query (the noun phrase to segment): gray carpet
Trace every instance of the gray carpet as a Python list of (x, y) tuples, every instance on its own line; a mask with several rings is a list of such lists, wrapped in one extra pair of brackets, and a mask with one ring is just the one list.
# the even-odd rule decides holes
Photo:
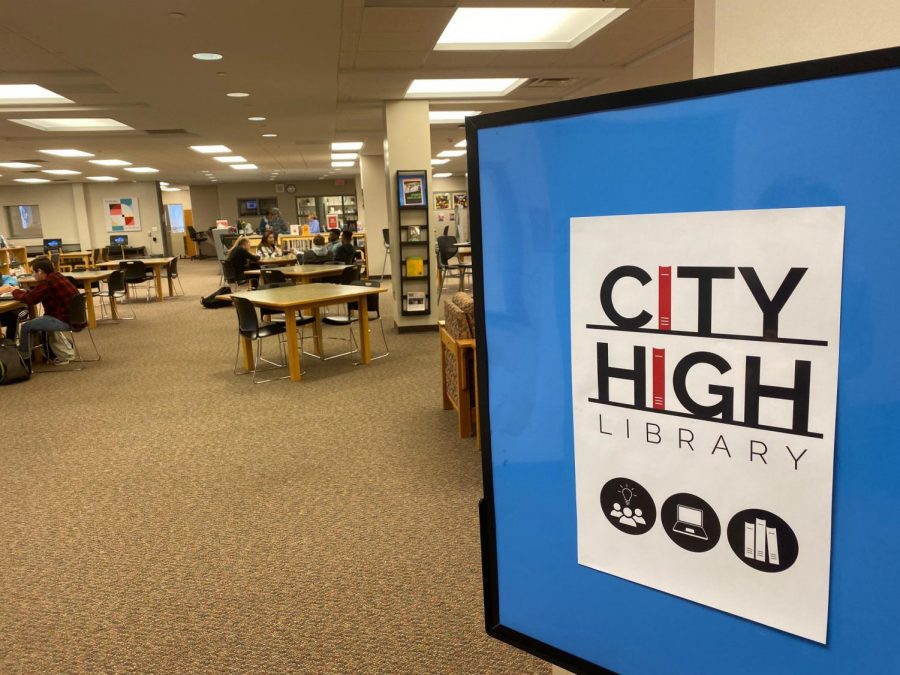
[[(549, 673), (549, 666), (484, 635), (477, 516), (481, 488), (480, 457), (473, 440), (456, 437), (454, 413), (441, 410), (437, 333), (388, 335), (392, 356), (365, 366), (353, 366), (353, 356), (324, 363), (304, 358), (305, 381), (253, 385), (247, 376), (233, 376), (237, 324), (233, 309), (201, 310), (198, 298), (219, 285), (215, 261), (180, 262), (186, 296), (160, 303), (133, 302), (137, 321), (101, 324), (93, 333), (103, 358), (74, 373), (68, 365), (0, 390), (4, 433), (0, 460), (0, 672)], [(85, 332), (77, 338), (85, 352), (91, 348)], [(372, 347), (382, 349), (376, 326)]]

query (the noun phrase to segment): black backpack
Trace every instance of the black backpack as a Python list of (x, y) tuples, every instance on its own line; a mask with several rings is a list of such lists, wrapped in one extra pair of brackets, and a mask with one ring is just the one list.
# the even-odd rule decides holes
[(31, 377), (31, 370), (26, 364), (13, 341), (7, 340), (3, 340), (0, 344), (0, 385), (10, 384), (27, 380)]
[(232, 289), (228, 286), (222, 286), (213, 293), (200, 299), (201, 305), (205, 308), (211, 309), (231, 306), (232, 305), (231, 301), (219, 299), (218, 296), (232, 293)]

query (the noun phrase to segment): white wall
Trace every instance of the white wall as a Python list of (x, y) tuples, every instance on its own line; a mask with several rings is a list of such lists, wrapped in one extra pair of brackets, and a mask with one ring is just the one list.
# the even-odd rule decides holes
[(64, 244), (79, 243), (79, 235), (75, 219), (72, 186), (67, 184), (53, 185), (23, 186), (0, 187), (0, 225), (0, 231), (7, 235), (9, 226), (6, 206), (25, 205), (38, 205), (43, 228), (43, 237), (12, 240), (13, 245), (42, 245), (42, 238), (60, 237)]
[[(159, 211), (156, 182), (139, 182), (135, 183), (102, 183), (85, 185), (85, 197), (92, 240), (91, 242), (81, 242), (83, 249), (108, 246), (110, 233), (106, 229), (105, 200), (129, 197), (137, 200), (141, 230), (136, 232), (127, 232), (130, 246), (146, 246), (149, 254), (161, 254), (163, 250), (159, 234), (161, 230), (162, 215)], [(157, 242), (151, 242), (152, 228), (157, 228)]]

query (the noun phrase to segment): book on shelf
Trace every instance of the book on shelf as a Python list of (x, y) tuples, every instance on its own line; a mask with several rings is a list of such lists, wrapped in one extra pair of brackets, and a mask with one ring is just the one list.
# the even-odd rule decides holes
[(424, 260), (420, 257), (409, 257), (405, 259), (406, 269), (406, 276), (414, 277), (419, 276), (424, 276)]
[(411, 242), (416, 242), (420, 241), (421, 237), (421, 230), (420, 226), (410, 226), (407, 230), (407, 240)]
[(416, 291), (417, 292), (408, 292), (406, 295), (406, 311), (411, 312), (425, 312), (426, 309), (425, 304), (425, 293)]

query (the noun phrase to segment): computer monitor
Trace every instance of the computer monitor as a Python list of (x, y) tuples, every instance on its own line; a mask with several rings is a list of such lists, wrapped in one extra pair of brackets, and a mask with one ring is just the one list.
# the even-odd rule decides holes
[(43, 247), (46, 252), (53, 249), (58, 249), (62, 247), (62, 242), (60, 238), (44, 238), (43, 241)]
[(115, 234), (117, 235), (110, 235), (110, 246), (128, 246), (128, 235)]

